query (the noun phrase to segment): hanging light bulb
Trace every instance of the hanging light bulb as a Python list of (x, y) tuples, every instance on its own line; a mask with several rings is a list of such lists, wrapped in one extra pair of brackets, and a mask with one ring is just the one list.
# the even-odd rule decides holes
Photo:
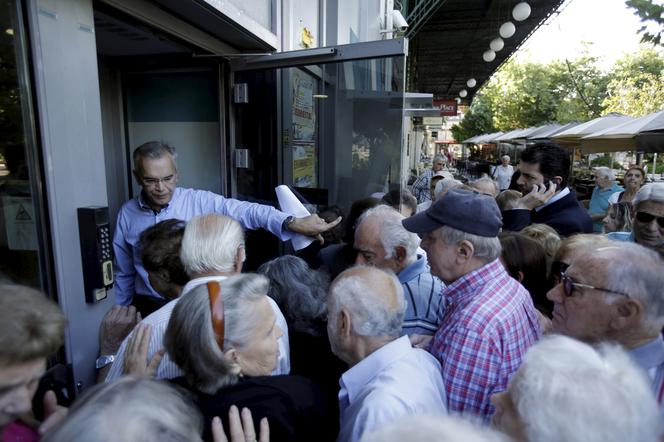
[(459, 104), (461, 103), (461, 98), (457, 97), (455, 99), (458, 105)]
[(472, 88), (476, 86), (476, 80), (474, 78), (470, 78), (467, 82), (467, 86), (470, 88)]
[(526, 2), (520, 2), (513, 8), (512, 15), (514, 19), (518, 22), (525, 20), (529, 17), (531, 13), (531, 9), (530, 5)]
[(503, 38), (508, 38), (512, 37), (515, 33), (516, 29), (515, 25), (510, 21), (508, 21), (500, 26), (499, 31), (500, 36)]
[(504, 42), (502, 38), (498, 37), (496, 37), (491, 41), (489, 46), (494, 52), (498, 52), (504, 48)]
[(463, 89), (459, 92), (459, 96), (463, 98), (465, 98), (467, 95), (467, 91), (464, 89)]
[(489, 62), (493, 61), (495, 59), (496, 55), (496, 53), (492, 50), (488, 50), (483, 53), (483, 57), (484, 61)]

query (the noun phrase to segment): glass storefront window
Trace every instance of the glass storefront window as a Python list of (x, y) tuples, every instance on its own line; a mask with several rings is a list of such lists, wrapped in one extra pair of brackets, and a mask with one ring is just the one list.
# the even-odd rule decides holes
[(0, 10), (0, 132), (3, 136), (0, 140), (0, 279), (44, 289), (41, 276), (38, 229), (40, 225), (33, 190), (34, 160), (29, 157), (27, 149), (32, 147), (30, 106), (26, 101), (29, 97), (27, 81), (25, 53), (20, 16), (17, 6), (21, 2), (5, 2), (6, 7)]

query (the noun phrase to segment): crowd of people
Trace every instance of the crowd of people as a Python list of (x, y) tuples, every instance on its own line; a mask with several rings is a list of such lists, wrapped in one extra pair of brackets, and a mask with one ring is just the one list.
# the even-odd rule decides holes
[[(3, 441), (158, 441), (402, 441), (661, 441), (664, 434), (664, 223), (664, 183), (645, 183), (645, 173), (637, 166), (626, 171), (624, 189), (616, 185), (610, 171), (598, 170), (593, 197), (587, 211), (569, 186), (569, 152), (551, 143), (527, 146), (515, 168), (506, 157), (493, 175), (465, 184), (443, 169), (447, 158), (435, 157), (433, 165), (412, 188), (356, 201), (343, 221), (336, 216), (296, 218), (267, 206), (225, 198), (209, 192), (177, 187), (176, 153), (172, 147), (152, 141), (136, 149), (134, 176), (142, 188), (141, 195), (122, 206), (113, 239), (116, 256), (116, 302), (100, 325), (99, 383), (76, 399), (68, 410), (58, 404), (57, 392), (38, 387), (49, 357), (61, 347), (67, 321), (57, 305), (33, 289), (7, 284), (0, 287), (0, 429)], [(264, 263), (254, 272), (242, 271), (246, 256), (245, 229), (265, 228), (284, 241), (296, 234), (328, 239), (317, 254), (285, 255)]]

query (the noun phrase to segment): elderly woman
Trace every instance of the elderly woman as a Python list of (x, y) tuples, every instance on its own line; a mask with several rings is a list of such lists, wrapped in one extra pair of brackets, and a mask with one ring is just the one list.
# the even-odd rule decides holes
[(614, 193), (622, 191), (624, 189), (616, 184), (614, 175), (612, 170), (607, 167), (597, 167), (594, 172), (595, 178), (595, 187), (592, 193), (588, 208), (588, 212), (593, 221), (593, 231), (596, 233), (601, 233), (603, 229), (603, 220), (606, 216), (609, 205), (609, 199)]
[(509, 189), (514, 170), (512, 165), (510, 165), (510, 158), (508, 155), (504, 155), (501, 159), (501, 165), (497, 166), (493, 173), (493, 177), (496, 181), (498, 188), (499, 192)]
[(326, 418), (325, 401), (319, 389), (308, 379), (297, 376), (269, 376), (276, 366), (279, 352), (277, 342), (282, 332), (276, 324), (276, 319), (267, 297), (270, 282), (262, 275), (243, 274), (196, 287), (180, 300), (173, 310), (164, 338), (165, 347), (172, 359), (184, 371), (184, 376), (171, 381), (191, 391), (199, 408), (205, 417), (205, 437), (209, 440), (210, 430), (209, 423), (214, 416), (226, 417), (230, 406), (247, 407), (252, 411), (256, 420), (268, 419), (273, 440), (304, 441), (332, 437)]
[(554, 336), (543, 339), (528, 350), (519, 369), (511, 379), (506, 391), (492, 395), (492, 401), (496, 408), (492, 421), (493, 426), (512, 437), (516, 442), (655, 442), (659, 440), (659, 412), (655, 398), (644, 375), (620, 348), (604, 345), (596, 349), (588, 345), (564, 336)]

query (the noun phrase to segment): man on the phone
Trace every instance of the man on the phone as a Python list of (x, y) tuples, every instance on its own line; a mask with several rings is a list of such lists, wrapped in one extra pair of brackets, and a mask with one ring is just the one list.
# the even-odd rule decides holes
[(547, 224), (553, 228), (562, 236), (569, 236), (576, 233), (593, 233), (592, 220), (576, 198), (575, 192), (567, 187), (570, 167), (570, 156), (566, 150), (553, 143), (537, 143), (525, 149), (522, 154), (519, 166), (520, 176), (517, 183), (524, 196), (518, 200), (516, 208), (502, 212), (504, 230), (518, 231), (533, 223)]

